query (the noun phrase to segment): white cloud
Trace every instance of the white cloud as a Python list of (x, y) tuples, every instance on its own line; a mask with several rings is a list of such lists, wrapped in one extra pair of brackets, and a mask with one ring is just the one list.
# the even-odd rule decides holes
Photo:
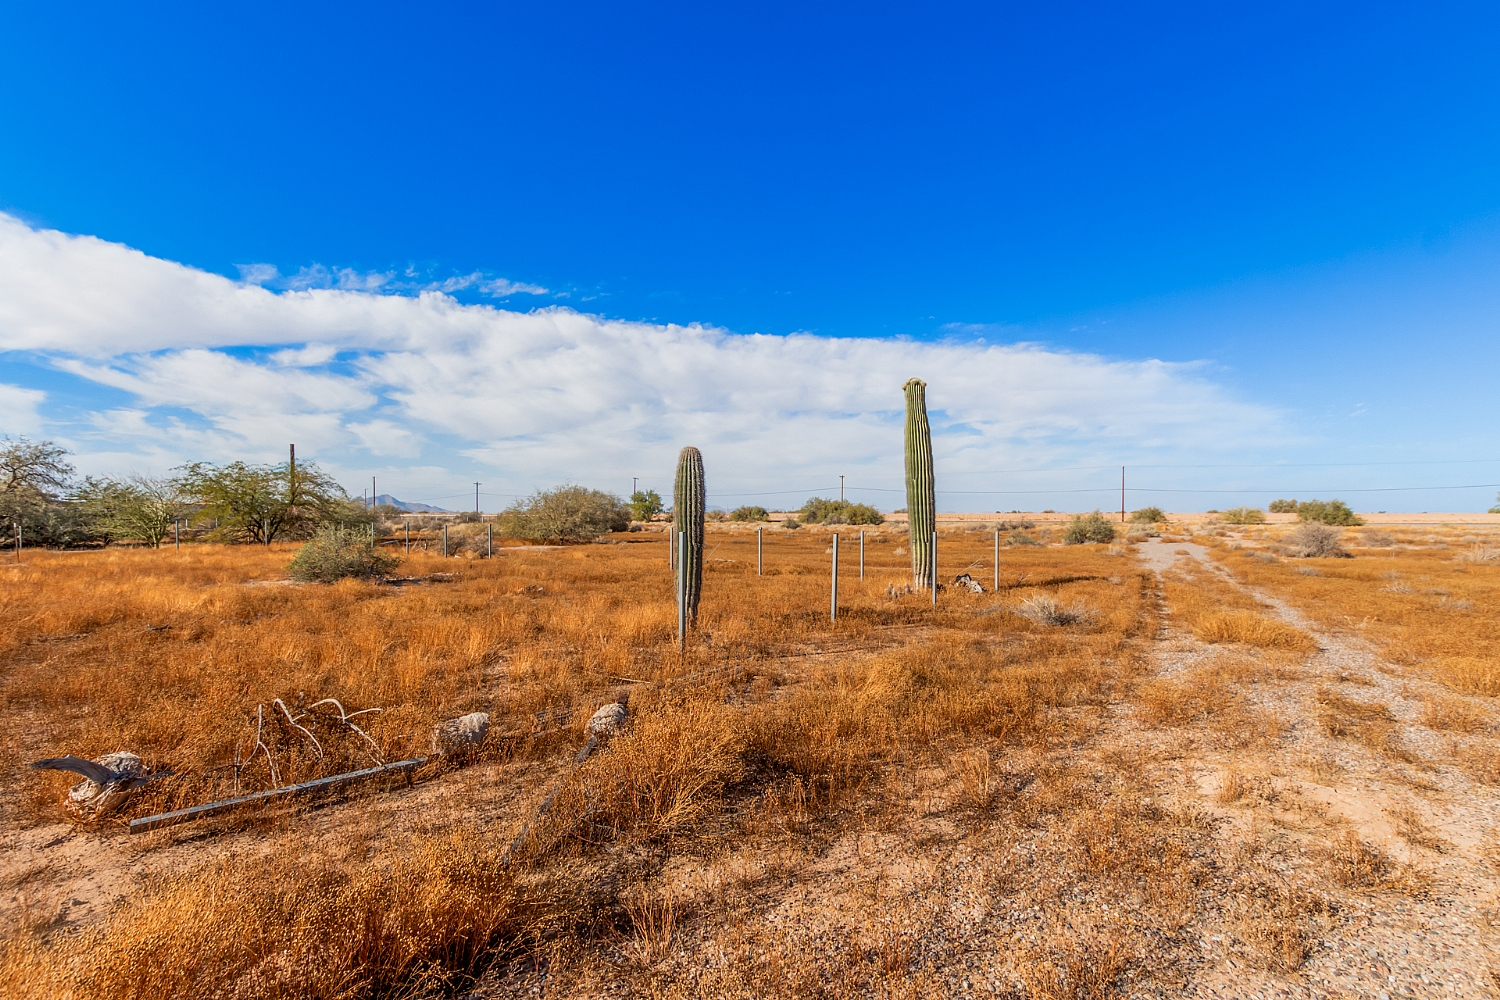
[(544, 287), (532, 284), (511, 281), (504, 279), (494, 279), (482, 282), (478, 285), (482, 292), (492, 297), (506, 297), (517, 294), (540, 295), (549, 295), (549, 290)]
[[(117, 448), (171, 428), (182, 458), (279, 455), (287, 440), (330, 458), (355, 447), (392, 457), (438, 459), (460, 468), (477, 459), (517, 492), (565, 479), (618, 482), (657, 470), (667, 478), (676, 449), (689, 442), (704, 448), (711, 474), (721, 484), (824, 482), (842, 471), (869, 484), (900, 485), (901, 383), (915, 375), (928, 381), (939, 468), (956, 471), (1099, 460), (1130, 454), (1232, 449), (1279, 433), (1274, 412), (1232, 398), (1194, 365), (1111, 359), (1023, 344), (731, 334), (717, 328), (613, 321), (554, 307), (525, 313), (461, 304), (437, 290), (411, 295), (374, 294), (381, 277), (329, 271), (302, 289), (276, 292), (151, 257), (115, 243), (38, 230), (0, 214), (0, 349), (32, 352), (81, 378), (128, 393), (133, 402), (95, 415), (98, 444)], [(540, 295), (542, 288), (507, 284), (512, 289)]]
[(274, 265), (263, 263), (256, 263), (252, 264), (235, 264), (241, 275), (241, 281), (246, 284), (255, 285), (264, 285), (272, 282), (280, 277), (278, 268)]
[(0, 383), (0, 428), (0, 433), (13, 436), (38, 434), (42, 427), (42, 419), (38, 409), (47, 397), (44, 392), (19, 386)]

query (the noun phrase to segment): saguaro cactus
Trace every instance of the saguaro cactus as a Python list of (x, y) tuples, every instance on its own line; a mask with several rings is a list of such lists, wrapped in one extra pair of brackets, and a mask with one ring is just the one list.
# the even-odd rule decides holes
[(935, 526), (935, 490), (930, 430), (925, 403), (925, 383), (913, 377), (904, 384), (906, 404), (905, 435), (905, 470), (909, 537), (914, 585), (921, 590), (934, 586), (932, 559), (933, 534)]
[(696, 447), (689, 446), (681, 449), (674, 486), (673, 523), (673, 545), (677, 544), (678, 532), (686, 532), (686, 552), (677, 570), (685, 581), (684, 587), (686, 616), (690, 622), (695, 622), (701, 592), (706, 494), (702, 454)]

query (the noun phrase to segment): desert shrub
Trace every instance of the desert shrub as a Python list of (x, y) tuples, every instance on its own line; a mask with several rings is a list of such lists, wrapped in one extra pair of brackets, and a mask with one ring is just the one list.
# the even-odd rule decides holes
[(1330, 525), (1355, 526), (1364, 524), (1364, 520), (1356, 516), (1344, 502), (1336, 499), (1328, 502), (1316, 500), (1298, 503), (1296, 510), (1299, 520), (1306, 522), (1317, 522)]
[(1075, 515), (1067, 526), (1063, 534), (1063, 543), (1069, 545), (1082, 544), (1087, 542), (1102, 543), (1112, 542), (1116, 538), (1114, 525), (1099, 510), (1086, 515)]
[(800, 512), (803, 516), (803, 521), (809, 523), (876, 525), (883, 523), (884, 517), (877, 509), (865, 504), (859, 504), (843, 500), (830, 500), (817, 497), (813, 497), (806, 502)]
[(1129, 526), (1127, 533), (1128, 537), (1138, 538), (1141, 537), (1160, 537), (1161, 533), (1160, 529), (1153, 523), (1147, 522), (1141, 523), (1134, 523)]
[(539, 491), (525, 500), (513, 505), (499, 516), (500, 531), (510, 537), (534, 541), (582, 542), (592, 540), (612, 531), (622, 531), (629, 527), (631, 512), (618, 496), (604, 492), (573, 485), (566, 485), (545, 491)]
[(1169, 520), (1160, 507), (1151, 506), (1131, 512), (1130, 519), (1131, 523), (1163, 523)]
[(290, 564), (289, 571), (292, 578), (301, 582), (317, 582), (330, 583), (340, 579), (355, 577), (373, 577), (389, 571), (400, 561), (396, 558), (377, 551), (368, 532), (337, 526), (318, 528), (313, 537), (301, 547)]
[(1292, 531), (1287, 537), (1289, 554), (1297, 558), (1313, 558), (1342, 557), (1347, 555), (1340, 543), (1340, 533), (1336, 528), (1326, 524), (1315, 522), (1305, 522)]
[(1006, 545), (1013, 545), (1034, 546), (1042, 544), (1039, 540), (1024, 531), (1017, 530), (1011, 532), (1006, 539)]
[(798, 529), (803, 525), (794, 517), (788, 517), (781, 522), (783, 528), (790, 529)]
[(728, 512), (718, 509), (710, 510), (705, 513), (705, 520), (711, 522), (725, 522), (731, 519)]
[(736, 508), (729, 513), (729, 520), (737, 522), (763, 522), (768, 520), (768, 511), (763, 507), (755, 505), (747, 505)]
[(1220, 519), (1229, 524), (1258, 524), (1265, 523), (1266, 519), (1264, 512), (1257, 508), (1249, 507), (1237, 507), (1223, 511)]
[(1268, 506), (1268, 510), (1272, 513), (1297, 513), (1298, 501), (1294, 499), (1278, 499), (1271, 502)]

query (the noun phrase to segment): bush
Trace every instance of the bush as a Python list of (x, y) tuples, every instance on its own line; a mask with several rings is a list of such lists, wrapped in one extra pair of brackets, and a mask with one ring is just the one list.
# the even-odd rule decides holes
[(1009, 534), (1006, 540), (1006, 545), (1013, 545), (1034, 546), (1042, 544), (1039, 540), (1023, 531), (1016, 530)]
[(1130, 519), (1131, 523), (1165, 523), (1168, 519), (1165, 513), (1159, 507), (1151, 506), (1131, 512)]
[(1258, 524), (1265, 523), (1266, 519), (1265, 515), (1259, 508), (1245, 507), (1236, 507), (1224, 511), (1221, 516), (1223, 522), (1231, 524)]
[(730, 520), (728, 512), (718, 509), (710, 510), (705, 513), (705, 520), (709, 522), (724, 522)]
[(768, 512), (764, 507), (752, 505), (738, 507), (729, 513), (729, 520), (737, 522), (763, 522), (768, 520)]
[(1278, 499), (1273, 501), (1269, 504), (1268, 509), (1272, 513), (1297, 513), (1298, 503), (1295, 499)]
[(1097, 510), (1089, 514), (1074, 516), (1063, 533), (1063, 543), (1069, 545), (1082, 544), (1087, 542), (1098, 543), (1106, 543), (1115, 540), (1115, 528), (1109, 519)]
[(803, 525), (794, 517), (788, 517), (781, 522), (782, 527), (788, 529), (799, 529)]
[(387, 572), (399, 563), (397, 558), (376, 551), (368, 532), (337, 526), (327, 526), (316, 530), (313, 537), (301, 547), (288, 568), (292, 579), (302, 582), (317, 582), (330, 583), (340, 579), (352, 577), (373, 577)]
[(827, 500), (815, 496), (806, 502), (801, 511), (805, 523), (872, 525), (882, 524), (885, 518), (879, 511), (869, 505), (840, 500)]
[(1329, 525), (1356, 526), (1364, 524), (1363, 520), (1355, 515), (1344, 502), (1336, 499), (1327, 502), (1315, 500), (1297, 504), (1296, 511), (1299, 520), (1306, 522), (1318, 522)]
[(629, 525), (631, 512), (619, 497), (605, 492), (572, 485), (565, 485), (546, 491), (539, 491), (526, 500), (513, 505), (499, 516), (500, 532), (509, 537), (533, 541), (578, 542), (591, 541), (606, 533), (625, 530)]
[(1294, 529), (1287, 539), (1289, 549), (1288, 554), (1296, 558), (1323, 558), (1347, 556), (1340, 543), (1340, 533), (1336, 528), (1329, 525), (1315, 522), (1305, 522)]

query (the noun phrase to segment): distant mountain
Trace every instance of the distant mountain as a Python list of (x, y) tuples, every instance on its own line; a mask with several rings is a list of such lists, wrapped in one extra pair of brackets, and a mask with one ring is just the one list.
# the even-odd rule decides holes
[(375, 497), (375, 506), (391, 506), (412, 513), (454, 513), (443, 508), (415, 502), (403, 502), (388, 494), (381, 494)]

